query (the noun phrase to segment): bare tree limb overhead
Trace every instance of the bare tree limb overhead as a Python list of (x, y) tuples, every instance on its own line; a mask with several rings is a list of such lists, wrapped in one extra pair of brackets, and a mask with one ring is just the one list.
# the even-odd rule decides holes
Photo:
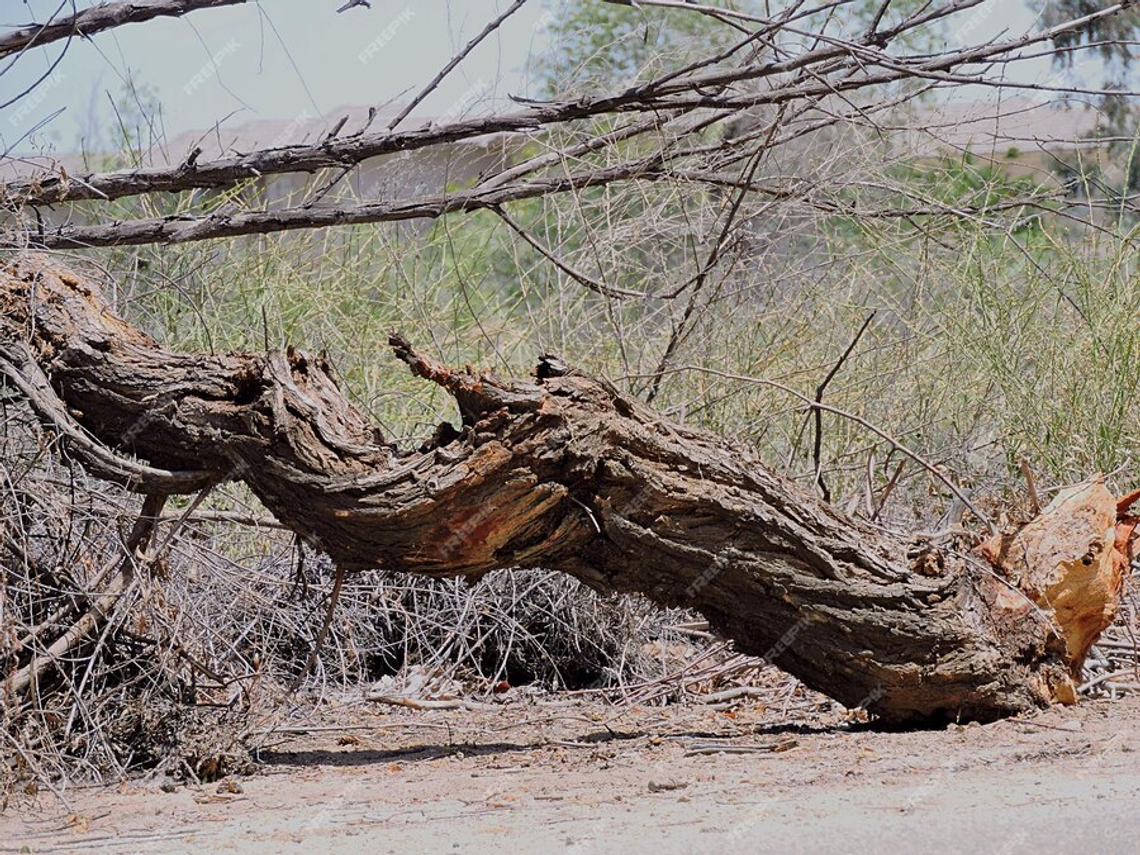
[(344, 225), (436, 218), (451, 213), (493, 209), (509, 202), (604, 186), (618, 181), (661, 179), (665, 174), (655, 159), (640, 163), (567, 176), (535, 179), (490, 190), (480, 189), (438, 194), (399, 201), (289, 208), (280, 210), (225, 213), (200, 216), (174, 216), (126, 221), (90, 226), (67, 226), (30, 237), (34, 245), (52, 249), (69, 249), (161, 243), (170, 244), (217, 238)]
[[(977, 5), (980, 0), (954, 0), (887, 29), (851, 42), (832, 38), (812, 49), (781, 60), (756, 61), (678, 77), (674, 73), (618, 92), (608, 92), (569, 101), (533, 102), (521, 111), (452, 121), (416, 129), (328, 139), (316, 144), (288, 145), (200, 162), (189, 159), (176, 166), (148, 167), (77, 175), (47, 174), (0, 184), (0, 199), (11, 205), (42, 205), (93, 199), (109, 200), (148, 193), (221, 188), (264, 175), (311, 172), (328, 168), (346, 169), (372, 157), (468, 140), (489, 134), (534, 132), (586, 119), (625, 113), (674, 116), (712, 108), (730, 112), (795, 102), (812, 102), (831, 96), (845, 96), (898, 82), (918, 79), (945, 83), (966, 82), (985, 83), (970, 69), (1008, 59), (1029, 45), (1044, 43), (1132, 5), (1130, 0), (1039, 32), (936, 54), (886, 54), (881, 46), (909, 31)], [(1041, 89), (1037, 86), (1000, 83), (1008, 88)], [(215, 5), (233, 0), (208, 0)]]
[(0, 34), (0, 57), (19, 51), (75, 36), (88, 37), (96, 33), (131, 23), (141, 23), (161, 17), (180, 17), (192, 11), (242, 4), (249, 0), (139, 0), (121, 0), (121, 2), (102, 2), (69, 16), (42, 23), (30, 23), (9, 32)]
[[(781, 198), (800, 195), (806, 205), (824, 213), (869, 218), (915, 218), (932, 216), (977, 218), (1003, 211), (1040, 210), (1051, 197), (1045, 194), (1021, 197), (972, 209), (948, 206), (934, 201), (902, 207), (869, 210), (843, 209), (826, 200), (812, 201), (803, 190), (791, 193), (740, 180), (670, 169), (667, 161), (654, 157), (605, 169), (535, 178), (492, 188), (482, 187), (391, 201), (346, 203), (195, 215), (175, 215), (92, 225), (66, 225), (25, 236), (30, 246), (55, 250), (179, 243), (338, 226), (438, 218), (449, 214), (489, 210), (501, 215), (501, 206), (512, 202), (556, 196), (623, 182), (681, 180), (694, 184), (704, 183)], [(576, 271), (568, 275), (595, 291), (617, 297), (640, 295), (594, 284)], [(539, 248), (540, 253), (550, 258), (550, 253)]]

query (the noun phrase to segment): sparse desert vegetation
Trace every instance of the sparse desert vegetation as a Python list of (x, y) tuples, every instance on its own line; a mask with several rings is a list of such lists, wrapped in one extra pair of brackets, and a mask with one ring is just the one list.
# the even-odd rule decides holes
[[(212, 132), (188, 126), (175, 109), (219, 99), (234, 64), (254, 62), (256, 33), (296, 24), (287, 4), (177, 1), (133, 19), (118, 6), (24, 10), (38, 25), (0, 29), (0, 75), (22, 92), (5, 106), (0, 334), (0, 745), (0, 785), (10, 812), (51, 799), (70, 805), (83, 784), (189, 787), (228, 800), (238, 779), (283, 764), (333, 764), (424, 764), (423, 790), (458, 756), (480, 776), (498, 769), (495, 733), (513, 727), (534, 788), (567, 750), (606, 764), (652, 769), (669, 750), (688, 778), (651, 781), (655, 796), (700, 780), (703, 756), (800, 750), (822, 764), (851, 751), (881, 750), (905, 776), (936, 776), (920, 730), (897, 741), (861, 727), (951, 725), (928, 738), (963, 759), (976, 748), (1017, 779), (1021, 736), (1068, 728), (1065, 709), (1097, 735), (1093, 749), (1056, 737), (1040, 751), (1092, 752), (1113, 775), (1129, 746), (1140, 674), (1133, 559), (1140, 399), (1133, 39), (1139, 20), (1132, 4), (945, 2), (514, 2), (310, 10), (343, 54), (335, 75), (388, 74), (402, 42), (438, 38), (448, 61), (371, 103), (313, 114), (311, 93), (276, 120), (218, 116)], [(92, 49), (137, 31), (185, 32), (216, 14), (224, 23), (178, 88), (130, 69), (108, 97), (104, 129), (74, 146), (50, 137), (57, 76), (102, 62)], [(753, 826), (734, 812), (721, 845), (745, 849)], [(464, 69), (497, 53), (497, 83)], [(282, 57), (309, 50), (276, 32)], [(1119, 745), (1098, 721), (1123, 716)]]

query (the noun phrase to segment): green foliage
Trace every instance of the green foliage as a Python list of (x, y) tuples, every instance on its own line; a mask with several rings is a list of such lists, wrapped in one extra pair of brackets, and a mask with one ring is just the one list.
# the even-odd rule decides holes
[[(740, 41), (744, 34), (723, 21), (690, 10), (609, 3), (583, 3), (572, 0), (551, 0), (553, 20), (548, 29), (549, 48), (533, 60), (532, 69), (546, 97), (556, 98), (581, 89), (631, 86), (679, 68)], [(857, 37), (864, 34), (884, 3), (880, 0), (861, 0), (836, 12), (824, 9), (799, 21), (801, 28), (821, 27), (838, 36)], [(777, 18), (789, 7), (787, 2), (762, 2), (758, 0), (712, 0), (701, 5), (730, 9), (768, 20)], [(893, 0), (879, 24), (880, 31), (897, 24), (930, 5), (923, 0)], [(903, 35), (899, 43), (910, 50), (929, 49), (939, 37), (944, 26), (938, 23)]]
[[(1109, 66), (1110, 72), (1125, 71), (1132, 65), (1134, 47), (1131, 43), (1140, 27), (1140, 10), (1126, 8), (1114, 14), (1097, 18), (1080, 27), (1066, 31), (1054, 38), (1054, 45), (1059, 49), (1053, 58), (1057, 65), (1073, 65), (1076, 48), (1089, 47)], [(1107, 5), (1096, 0), (1027, 0), (1028, 6), (1039, 15), (1043, 27), (1047, 29), (1100, 12)]]
[(707, 16), (681, 10), (642, 8), (605, 3), (584, 3), (562, 0), (548, 30), (549, 46), (547, 51), (534, 59), (533, 70), (546, 97), (563, 97), (574, 90), (635, 84), (681, 67), (699, 56), (707, 55), (711, 46), (728, 44), (739, 39), (739, 33)]
[[(1081, 57), (1093, 56), (1101, 63), (1100, 80), (1080, 81), (1086, 86), (1100, 86), (1104, 89), (1121, 93), (1130, 91), (1133, 77), (1136, 41), (1140, 33), (1140, 9), (1125, 8), (1112, 15), (1097, 18), (1080, 27), (1058, 35), (1053, 41), (1057, 51), (1053, 56), (1053, 65), (1058, 68), (1073, 71)], [(1097, 100), (1102, 123), (1097, 135), (1130, 138), (1139, 131), (1134, 97), (1124, 94), (1104, 94)], [(1029, 6), (1037, 11), (1044, 27), (1051, 27), (1101, 11), (1105, 4), (1089, 0), (1028, 0)], [(1119, 178), (1107, 178), (1107, 185), (1118, 184), (1123, 195), (1140, 187), (1140, 170), (1131, 169), (1131, 143), (1113, 142), (1108, 147), (1117, 160), (1128, 160), (1130, 165)], [(1106, 180), (1105, 170), (1097, 169), (1086, 177), (1098, 182)], [(1069, 166), (1079, 172), (1083, 164), (1074, 163)]]
[[(982, 218), (1009, 208), (1010, 204), (1029, 199), (1038, 200), (1036, 204), (1050, 206), (1045, 200), (1054, 188), (1042, 186), (1038, 180), (1028, 175), (1014, 176), (1009, 174), (998, 164), (988, 159), (981, 160), (970, 153), (958, 157), (943, 156), (933, 163), (913, 163), (896, 168), (895, 173), (911, 198), (941, 206), (948, 211), (969, 211)], [(1039, 213), (1028, 213), (1013, 224), (1013, 233), (1021, 235), (1040, 226)], [(969, 221), (954, 217), (955, 224), (971, 228)], [(1017, 158), (1015, 148), (1006, 157)]]
[(981, 371), (994, 388), (992, 419), (1006, 434), (1002, 442), (1011, 460), (1021, 454), (1056, 476), (1074, 478), (1081, 467), (1087, 472), (1112, 472), (1135, 462), (1140, 443), (1133, 412), (1140, 389), (1140, 341), (1135, 332), (1135, 306), (1140, 304), (1134, 233), (1106, 238), (1093, 234), (1074, 244), (1050, 232), (1027, 260), (1010, 271), (1012, 244), (981, 241), (959, 267), (962, 289), (939, 320), (947, 338), (954, 343), (957, 358)]
[[(1041, 228), (1043, 212), (1056, 207), (1052, 200), (1056, 187), (1029, 175), (1010, 175), (1001, 163), (988, 158), (982, 159), (967, 152), (957, 157), (946, 155), (931, 159), (909, 160), (888, 169), (882, 185), (866, 190), (849, 189), (838, 193), (839, 207), (856, 213), (836, 215), (827, 224), (834, 234), (857, 243), (864, 238), (879, 242), (888, 232), (895, 240), (926, 239), (934, 235), (947, 240), (960, 239), (963, 233), (976, 234), (978, 221), (987, 219), (1008, 221), (1008, 232), (1030, 241)], [(880, 215), (870, 220), (857, 213), (869, 209), (877, 211)], [(993, 240), (1003, 240), (1004, 232), (995, 230)], [(1018, 152), (1012, 148), (1005, 158), (1016, 159)]]

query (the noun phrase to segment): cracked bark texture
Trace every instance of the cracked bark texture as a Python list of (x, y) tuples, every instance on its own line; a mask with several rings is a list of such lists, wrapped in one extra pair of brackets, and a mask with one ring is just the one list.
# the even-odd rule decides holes
[[(1084, 654), (1035, 590), (1017, 588), (1020, 578), (961, 551), (934, 548), (847, 517), (763, 466), (747, 450), (712, 434), (677, 425), (605, 383), (545, 358), (526, 381), (448, 369), (419, 355), (398, 336), (390, 344), (416, 375), (447, 388), (458, 404), (462, 424), (420, 450), (397, 450), (348, 402), (325, 362), (299, 351), (213, 355), (172, 353), (109, 311), (92, 281), (44, 257), (26, 256), (0, 274), (0, 348), (11, 376), (43, 379), (26, 390), (44, 419), (70, 419), (101, 443), (147, 462), (150, 468), (122, 476), (141, 492), (153, 491), (162, 477), (191, 485), (231, 477), (243, 480), (275, 516), (350, 571), (376, 567), (434, 576), (478, 576), (500, 567), (540, 567), (566, 572), (598, 590), (642, 593), (658, 604), (696, 609), (743, 652), (765, 656), (783, 669), (848, 706), (862, 706), (891, 723), (988, 720), (1073, 697), (1073, 680)], [(1075, 577), (1081, 631), (1111, 620), (1118, 585), (1091, 582)], [(1078, 558), (1110, 534), (1083, 528), (1058, 550), (1088, 575)], [(95, 453), (81, 442), (69, 441), (72, 453), (86, 462)], [(1097, 602), (1079, 607), (1086, 587)]]

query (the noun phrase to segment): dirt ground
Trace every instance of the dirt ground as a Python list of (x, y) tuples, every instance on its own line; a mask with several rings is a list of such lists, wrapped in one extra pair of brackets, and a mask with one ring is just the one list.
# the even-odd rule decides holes
[(68, 790), (66, 807), (47, 793), (0, 816), (0, 851), (249, 852), (654, 852), (948, 852), (1038, 853), (1059, 847), (1096, 852), (1140, 852), (1140, 699), (1088, 702), (1075, 709), (1053, 709), (1027, 718), (936, 731), (897, 733), (870, 730), (827, 708), (780, 717), (758, 705), (722, 712), (700, 707), (624, 708), (556, 697), (508, 704), (499, 709), (418, 711), (357, 703), (310, 715), (307, 733), (272, 733), (258, 774), (199, 786), (156, 780), (127, 781), (116, 787)]

